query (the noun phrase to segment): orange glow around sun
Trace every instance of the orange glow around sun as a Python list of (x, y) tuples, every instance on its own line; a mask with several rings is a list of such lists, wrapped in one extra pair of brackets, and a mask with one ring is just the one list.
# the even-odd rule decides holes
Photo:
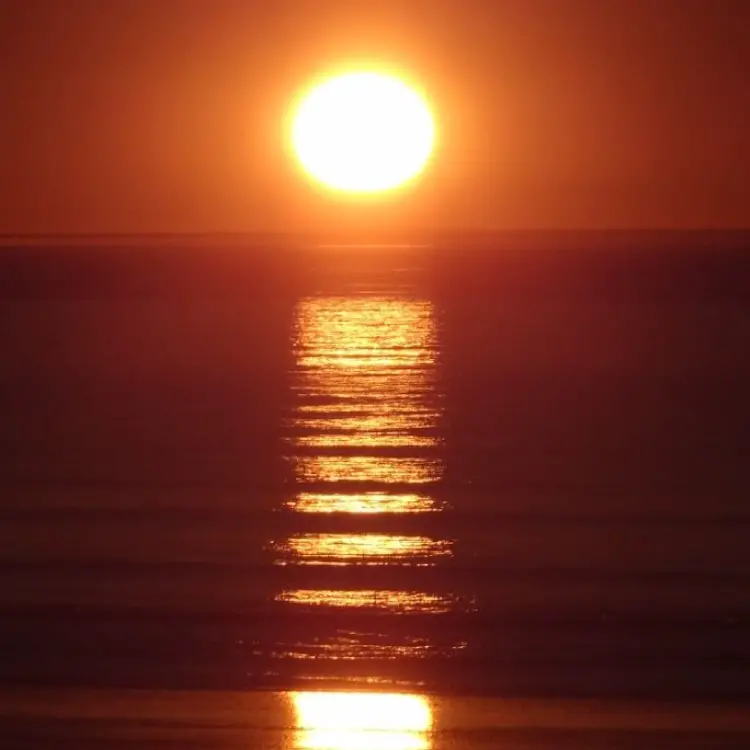
[(435, 136), (433, 115), (423, 97), (399, 78), (378, 72), (351, 72), (327, 78), (312, 88), (296, 106), (291, 123), (291, 141), (294, 152), (302, 167), (313, 179), (334, 190), (351, 193), (376, 193), (393, 189), (410, 181), (423, 171), (433, 151)]

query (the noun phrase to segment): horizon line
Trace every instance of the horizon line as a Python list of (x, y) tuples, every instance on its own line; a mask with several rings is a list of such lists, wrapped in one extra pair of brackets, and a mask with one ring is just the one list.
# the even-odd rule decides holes
[(419, 230), (374, 236), (365, 237), (363, 232), (352, 230), (331, 231), (313, 230), (296, 231), (276, 230), (203, 230), (199, 231), (179, 230), (132, 231), (0, 232), (0, 239), (77, 238), (212, 237), (255, 237), (312, 238), (327, 242), (351, 241), (360, 244), (377, 245), (381, 243), (394, 244), (411, 244), (409, 238), (424, 236), (436, 237), (456, 235), (505, 235), (522, 234), (531, 235), (554, 234), (644, 234), (729, 233), (733, 234), (750, 232), (750, 224), (746, 226), (708, 227), (703, 226), (689, 227), (586, 227), (508, 228), (459, 228), (435, 230)]

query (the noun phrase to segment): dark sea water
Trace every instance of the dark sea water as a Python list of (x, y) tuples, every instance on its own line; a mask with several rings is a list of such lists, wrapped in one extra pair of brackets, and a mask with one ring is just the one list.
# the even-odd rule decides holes
[(456, 237), (406, 245), (334, 245), (274, 238), (164, 237), (10, 242), (0, 249), (0, 724), (13, 747), (223, 747), (319, 749), (746, 747), (750, 680), (750, 235), (739, 233), (588, 233)]

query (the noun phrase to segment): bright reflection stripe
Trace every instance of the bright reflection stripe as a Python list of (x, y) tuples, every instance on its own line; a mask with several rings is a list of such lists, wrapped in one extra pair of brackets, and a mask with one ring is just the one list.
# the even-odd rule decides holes
[(282, 591), (274, 597), (277, 602), (312, 607), (322, 607), (352, 609), (374, 609), (394, 613), (435, 614), (448, 612), (456, 608), (456, 598), (448, 595), (405, 590), (392, 590), (366, 589), (348, 590), (326, 589), (296, 589)]
[(294, 692), (289, 695), (294, 708), (297, 728), (294, 747), (300, 750), (428, 750), (431, 745), (430, 732), (433, 721), (431, 705), (426, 697), (415, 694), (347, 692)]
[(411, 493), (369, 492), (365, 493), (322, 493), (302, 492), (285, 504), (288, 509), (302, 513), (341, 513), (364, 514), (391, 513), (407, 514), (433, 512), (440, 509), (434, 498), (427, 494)]
[(319, 455), (315, 456), (295, 456), (296, 479), (300, 482), (378, 482), (390, 484), (426, 484), (437, 481), (441, 478), (443, 466), (441, 460), (436, 458), (366, 456)]
[(402, 564), (410, 562), (417, 564), (435, 564), (435, 559), (452, 555), (452, 543), (447, 540), (436, 540), (426, 536), (364, 533), (355, 534), (335, 533), (308, 533), (295, 535), (286, 541), (275, 545), (276, 550), (291, 562), (298, 564), (339, 565), (350, 565), (359, 563), (372, 564), (395, 562)]
[(304, 448), (314, 447), (319, 448), (381, 448), (385, 447), (392, 448), (430, 448), (440, 445), (440, 441), (435, 436), (425, 435), (410, 435), (386, 433), (369, 433), (365, 434), (359, 433), (332, 433), (320, 432), (313, 435), (303, 436), (293, 439), (293, 443)]

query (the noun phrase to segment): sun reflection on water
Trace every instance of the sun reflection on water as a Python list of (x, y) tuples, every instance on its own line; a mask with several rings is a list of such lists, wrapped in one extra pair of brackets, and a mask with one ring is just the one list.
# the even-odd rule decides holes
[[(330, 632), (327, 617), (315, 618), (315, 631), (291, 632), (272, 657), (286, 663), (303, 662), (314, 672), (317, 664), (361, 660), (391, 663), (388, 673), (393, 680), (393, 659), (413, 661), (450, 656), (466, 644), (440, 638), (431, 617), (465, 608), (453, 594), (419, 590), (418, 570), (450, 560), (454, 541), (401, 530), (395, 517), (388, 520), (393, 532), (365, 528), (353, 533), (351, 519), (345, 529), (322, 529), (323, 519), (317, 519), (314, 529), (304, 530), (304, 515), (424, 514), (442, 511), (443, 506), (430, 491), (444, 475), (441, 430), (443, 403), (438, 385), (436, 312), (431, 302), (405, 296), (368, 295), (306, 297), (298, 304), (294, 341), (295, 362), (292, 410), (285, 423), (289, 466), (297, 492), (283, 503), (286, 510), (299, 515), (287, 535), (270, 543), (276, 566), (320, 566), (320, 572), (283, 571), (289, 583), (273, 597), (284, 613), (330, 615)], [(371, 748), (401, 750), (428, 747), (424, 726), (424, 701), (415, 696), (324, 694), (295, 694), (298, 712), (309, 724), (297, 748)], [(376, 568), (409, 568), (410, 586), (396, 590)], [(397, 719), (412, 712), (411, 726), (369, 726), (367, 722)], [(355, 634), (346, 613), (356, 613), (363, 619), (379, 615)], [(399, 618), (395, 629), (390, 614), (411, 615), (407, 629)], [(316, 579), (310, 588), (294, 588), (301, 580)], [(349, 716), (357, 725), (347, 728), (341, 724)]]
[(317, 455), (296, 457), (297, 478), (299, 482), (321, 482), (326, 483), (349, 482), (375, 482), (391, 484), (426, 484), (437, 481), (442, 476), (442, 463), (439, 458), (416, 457), (370, 456), (352, 455), (346, 456)]
[(376, 491), (360, 493), (301, 492), (285, 504), (288, 509), (300, 513), (314, 513), (318, 514), (333, 513), (367, 514), (390, 513), (407, 514), (433, 512), (439, 510), (439, 505), (431, 495), (416, 493), (397, 493)]
[(289, 694), (295, 712), (296, 724), (294, 747), (300, 750), (428, 750), (431, 746), (430, 732), (433, 724), (432, 708), (427, 698), (417, 694), (345, 692), (294, 692)]
[(351, 448), (355, 446), (366, 448), (432, 447), (438, 444), (437, 438), (429, 435), (421, 435), (403, 434), (383, 432), (358, 436), (356, 443), (352, 435), (344, 432), (338, 434), (321, 432), (320, 434), (299, 436), (296, 440), (296, 444), (301, 447)]
[[(372, 660), (388, 661), (421, 660), (432, 658), (452, 658), (466, 646), (463, 642), (446, 644), (436, 643), (429, 637), (414, 635), (401, 636), (391, 633), (383, 633), (371, 630), (364, 631), (339, 628), (324, 637), (317, 635), (296, 642), (282, 644), (277, 658), (301, 661), (317, 660), (323, 657), (330, 661), (345, 661)], [(372, 683), (378, 679), (363, 680)]]
[(419, 591), (367, 589), (338, 590), (332, 589), (296, 589), (283, 591), (275, 596), (277, 602), (314, 607), (348, 608), (360, 610), (371, 609), (394, 613), (434, 614), (449, 612), (457, 607), (456, 598), (449, 595)]
[(374, 448), (436, 448), (439, 444), (436, 432), (441, 413), (440, 399), (434, 399), (436, 362), (436, 323), (432, 305), (428, 301), (405, 298), (374, 297), (314, 297), (303, 300), (298, 309), (295, 345), (298, 378), (295, 388), (298, 401), (290, 426), (293, 431), (288, 441), (300, 448), (357, 449), (357, 455), (303, 455), (296, 458), (296, 479), (301, 482), (368, 481), (417, 484), (438, 480), (443, 467), (436, 458), (420, 454), (404, 457), (368, 455), (367, 450)]
[(432, 539), (426, 536), (364, 533), (356, 534), (332, 533), (309, 533), (295, 535), (283, 543), (275, 545), (275, 549), (283, 556), (279, 563), (293, 562), (304, 565), (341, 565), (362, 564), (371, 565), (399, 563), (403, 565), (434, 565), (436, 558), (450, 556), (452, 552), (450, 541)]
[(390, 369), (434, 361), (435, 335), (432, 305), (429, 301), (398, 297), (364, 296), (341, 296), (337, 297), (308, 297), (302, 303), (298, 317), (298, 329), (300, 352), (299, 364), (303, 367), (364, 368), (371, 371), (379, 366)]

